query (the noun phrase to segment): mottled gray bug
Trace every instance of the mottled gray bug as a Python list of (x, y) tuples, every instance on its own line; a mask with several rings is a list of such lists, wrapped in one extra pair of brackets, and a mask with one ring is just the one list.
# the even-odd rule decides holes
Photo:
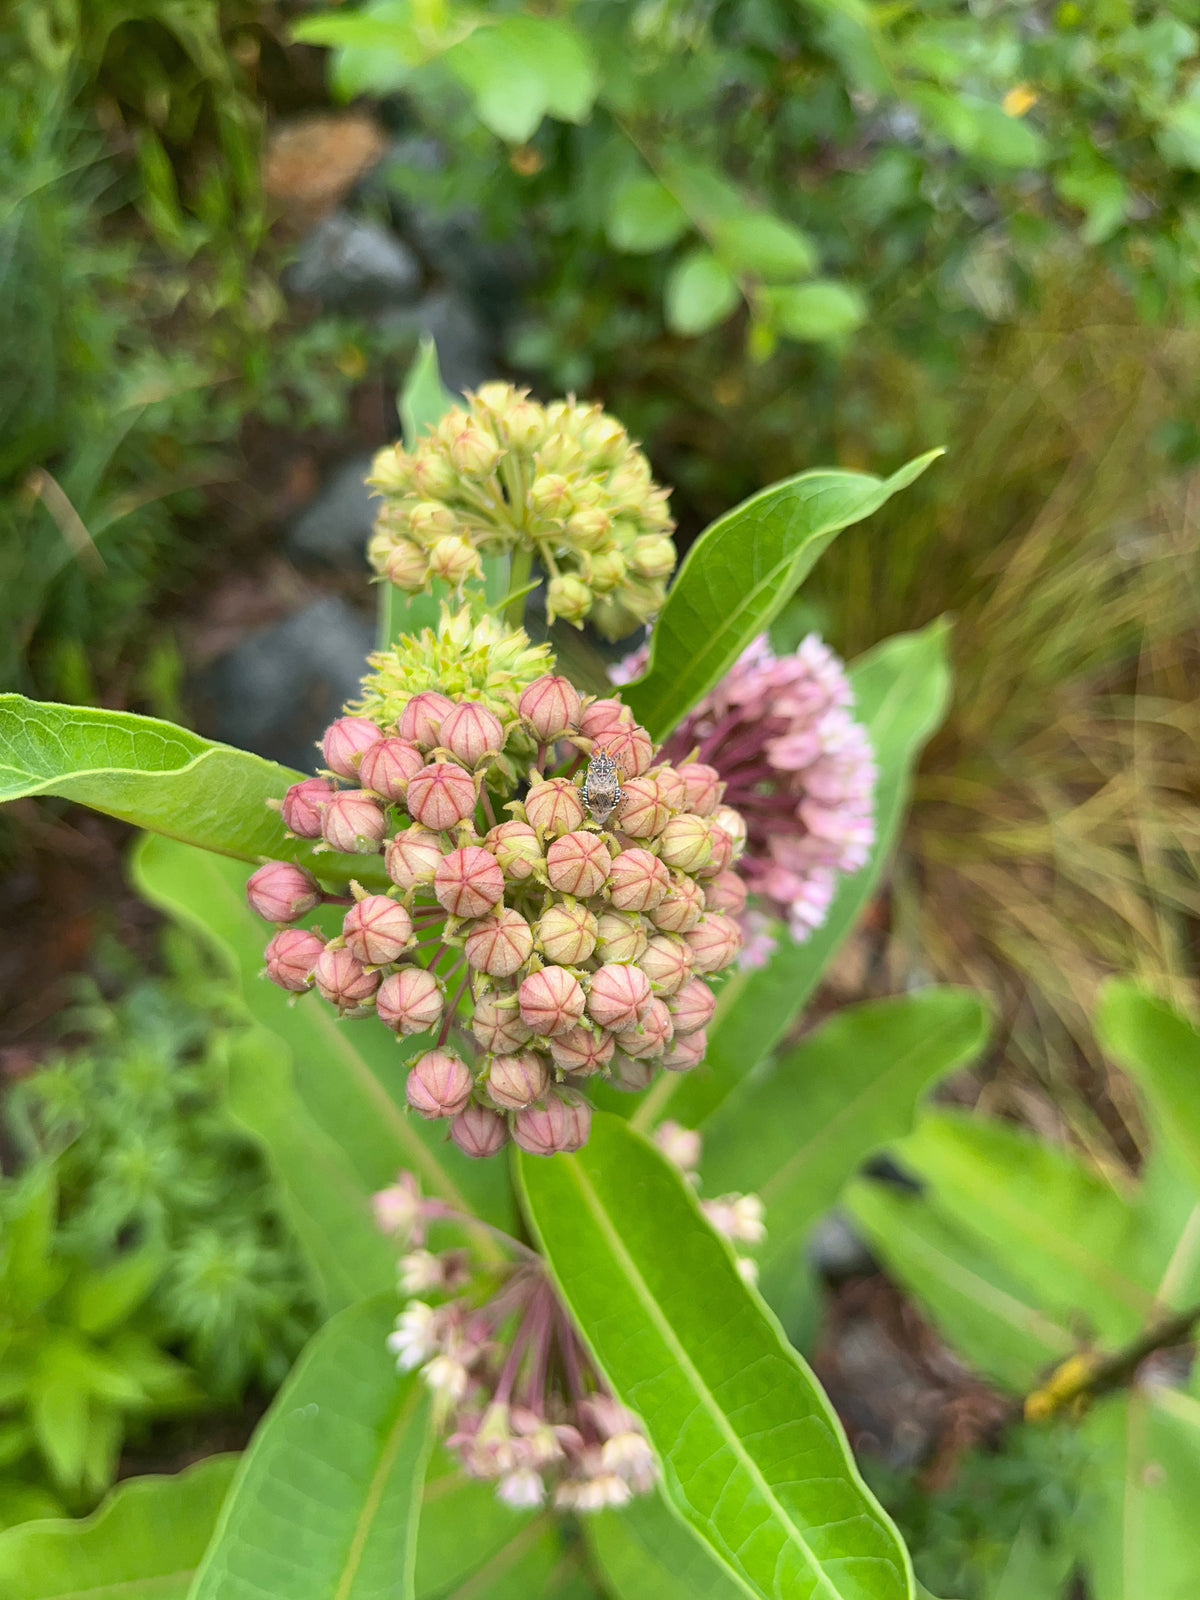
[(582, 797), (593, 820), (603, 826), (624, 801), (625, 796), (620, 784), (620, 775), (618, 767), (611, 757), (603, 750), (595, 750), (591, 756), (582, 790)]

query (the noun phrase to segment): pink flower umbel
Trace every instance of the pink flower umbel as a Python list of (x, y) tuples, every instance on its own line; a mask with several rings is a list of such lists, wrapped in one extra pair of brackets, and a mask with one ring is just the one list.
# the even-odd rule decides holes
[[(412, 1295), (387, 1342), (401, 1372), (417, 1370), (434, 1394), (448, 1445), (470, 1477), (495, 1482), (497, 1497), (516, 1510), (533, 1509), (548, 1503), (582, 1513), (620, 1505), (655, 1488), (659, 1465), (637, 1419), (616, 1400), (591, 1360), (539, 1257), (519, 1242), (499, 1233), (510, 1257), (498, 1265), (479, 1266), (463, 1249), (434, 1252), (422, 1246), (430, 1224), (468, 1221), (438, 1201), (418, 1199), (409, 1252), (400, 1259), (400, 1288)], [(391, 1221), (399, 1186), (377, 1198), (376, 1212), (387, 1231), (397, 1231)], [(402, 1198), (411, 1200), (412, 1180), (407, 1176)]]
[[(791, 656), (777, 657), (764, 636), (753, 642), (722, 681), (673, 734), (663, 751), (687, 781), (691, 808), (722, 826), (722, 809), (712, 790), (718, 781), (723, 787), (723, 801), (743, 817), (748, 834), (739, 872), (766, 909), (786, 920), (793, 939), (804, 941), (826, 920), (839, 877), (865, 865), (875, 838), (874, 809), (877, 770), (867, 732), (853, 716), (853, 692), (842, 663), (816, 635), (809, 635)], [(742, 965), (763, 965), (773, 945), (760, 921), (746, 925)], [(737, 911), (730, 899), (733, 889), (716, 879), (705, 893), (711, 909)], [(624, 683), (644, 671), (646, 652), (629, 657), (613, 675)]]

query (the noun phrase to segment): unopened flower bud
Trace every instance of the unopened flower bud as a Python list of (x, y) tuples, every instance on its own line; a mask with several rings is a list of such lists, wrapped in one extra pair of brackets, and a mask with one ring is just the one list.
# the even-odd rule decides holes
[(451, 440), (449, 450), (451, 460), (455, 468), (466, 477), (475, 480), (483, 480), (494, 472), (503, 454), (501, 447), (483, 428), (468, 422), (458, 430)]
[(630, 570), (639, 576), (646, 578), (666, 578), (675, 569), (676, 551), (672, 540), (666, 536), (648, 535), (635, 540), (628, 553), (627, 558)]
[(414, 1060), (407, 1082), (406, 1093), (408, 1104), (423, 1117), (430, 1120), (453, 1117), (463, 1110), (470, 1099), (474, 1085), (470, 1070), (458, 1055), (445, 1049), (434, 1049)]
[(524, 882), (544, 860), (543, 852), (534, 829), (526, 822), (512, 820), (497, 825), (489, 830), (484, 841), (485, 845), (496, 857), (506, 878), (512, 882)]
[(733, 848), (733, 860), (738, 860), (744, 851), (747, 840), (747, 826), (745, 820), (737, 810), (727, 805), (719, 805), (712, 815), (712, 823), (730, 837)]
[(650, 911), (661, 903), (670, 888), (671, 881), (665, 864), (649, 851), (639, 846), (620, 852), (612, 862), (610, 870), (610, 896), (612, 904), (617, 910)]
[(694, 1033), (706, 1027), (714, 1013), (716, 1001), (714, 993), (700, 978), (691, 977), (666, 1002), (672, 1017), (676, 1036), (681, 1037)]
[(660, 1124), (654, 1132), (654, 1143), (673, 1164), (686, 1174), (698, 1172), (702, 1155), (702, 1137), (699, 1131), (687, 1129), (676, 1121), (668, 1120)]
[(361, 757), (367, 748), (384, 737), (381, 729), (368, 719), (348, 716), (337, 720), (328, 727), (323, 738), (322, 748), (326, 766), (340, 777), (357, 780)]
[(591, 590), (582, 579), (571, 574), (565, 574), (551, 579), (547, 588), (546, 603), (547, 621), (552, 622), (558, 619), (577, 625), (581, 625), (591, 609), (592, 601)]
[(532, 785), (524, 801), (525, 814), (528, 821), (540, 835), (563, 834), (580, 827), (584, 820), (584, 809), (579, 790), (569, 779), (553, 778)]
[(597, 918), (583, 905), (557, 904), (546, 909), (536, 924), (537, 947), (549, 962), (566, 966), (578, 966), (590, 958), (596, 948), (597, 938)]
[(247, 901), (254, 912), (269, 922), (286, 923), (297, 921), (321, 903), (322, 894), (316, 879), (301, 867), (292, 863), (274, 861), (264, 864), (248, 880), (246, 888)]
[(549, 1092), (544, 1102), (516, 1113), (513, 1122), (513, 1138), (520, 1148), (530, 1154), (547, 1156), (578, 1151), (587, 1142), (591, 1123), (591, 1107), (577, 1094), (565, 1088)]
[(449, 1135), (462, 1152), (471, 1158), (482, 1159), (494, 1156), (509, 1140), (508, 1124), (504, 1116), (479, 1104), (473, 1103), (466, 1106), (452, 1121)]
[(406, 593), (414, 594), (422, 592), (429, 582), (430, 572), (428, 556), (423, 548), (412, 540), (402, 538), (389, 548), (382, 562), (382, 570), (388, 581), (395, 587)]
[(315, 839), (321, 836), (321, 807), (333, 796), (334, 788), (326, 779), (314, 777), (292, 786), (285, 795), (281, 807), (282, 820), (289, 832), (300, 838)]
[(725, 870), (704, 885), (704, 901), (706, 909), (737, 917), (745, 910), (747, 894), (746, 884), (736, 872)]
[(681, 1038), (676, 1037), (662, 1058), (661, 1064), (666, 1070), (678, 1073), (688, 1072), (702, 1062), (707, 1050), (707, 1033), (702, 1029)]
[(645, 729), (636, 724), (632, 723), (617, 728), (596, 743), (598, 748), (602, 747), (627, 778), (634, 778), (647, 773), (653, 759), (653, 743)]
[(716, 878), (728, 869), (734, 857), (734, 842), (725, 830), (712, 819), (709, 829), (711, 848), (711, 855), (707, 864), (697, 870), (697, 875), (704, 880)]
[(393, 1235), (405, 1242), (422, 1238), (422, 1202), (419, 1185), (410, 1172), (401, 1172), (396, 1183), (371, 1195), (371, 1205), (376, 1227), (383, 1233)]
[(612, 528), (612, 518), (605, 510), (595, 506), (582, 506), (568, 518), (565, 529), (565, 535), (568, 541), (580, 550), (598, 551), (609, 542)]
[(505, 741), (504, 731), (498, 718), (485, 706), (474, 703), (462, 703), (455, 706), (443, 716), (439, 737), (440, 744), (466, 765), (472, 767), (478, 766), (487, 755), (500, 753)]
[(668, 764), (656, 767), (653, 772), (661, 800), (672, 811), (681, 811), (689, 808), (686, 786), (676, 769)]
[(424, 758), (414, 743), (400, 738), (390, 737), (382, 739), (367, 749), (362, 758), (358, 777), (363, 787), (391, 802), (398, 802), (404, 798), (408, 782), (425, 764)]
[(633, 713), (618, 700), (610, 698), (594, 700), (584, 707), (578, 721), (579, 733), (603, 746), (620, 730), (634, 725)]
[(450, 915), (465, 918), (481, 917), (502, 901), (504, 893), (504, 876), (495, 857), (481, 846), (465, 846), (451, 852), (442, 858), (435, 875), (434, 892), (439, 902)]
[(323, 838), (331, 849), (345, 853), (378, 854), (386, 833), (386, 816), (378, 801), (364, 790), (337, 791), (323, 808), (322, 827)]
[(698, 923), (705, 908), (704, 892), (700, 885), (683, 874), (677, 872), (671, 874), (669, 891), (660, 903), (648, 913), (651, 921), (662, 932), (686, 932)]
[(440, 497), (453, 495), (459, 487), (458, 478), (455, 468), (446, 457), (434, 451), (425, 451), (418, 454), (413, 471), (414, 486), (419, 494), (434, 500)]
[(592, 975), (587, 996), (587, 1014), (601, 1026), (615, 1032), (635, 1027), (647, 1012), (652, 1002), (652, 990), (649, 978), (638, 966), (605, 964)]
[(628, 1093), (637, 1093), (643, 1091), (653, 1079), (660, 1063), (649, 1059), (639, 1060), (630, 1057), (620, 1050), (615, 1050), (611, 1061), (609, 1081), (615, 1089)]
[(435, 975), (425, 968), (409, 966), (385, 978), (377, 993), (377, 1012), (382, 1022), (396, 1033), (407, 1035), (421, 1033), (439, 1024), (443, 1016), (444, 1002), (441, 987)]
[(596, 952), (603, 962), (624, 964), (636, 962), (647, 948), (648, 936), (644, 921), (639, 914), (631, 912), (605, 911), (597, 919), (597, 939)]
[(712, 842), (709, 826), (705, 819), (693, 813), (685, 812), (671, 818), (658, 840), (659, 858), (669, 866), (688, 873), (696, 873), (708, 863), (712, 855)]
[(411, 917), (404, 907), (385, 895), (370, 895), (359, 901), (348, 911), (343, 923), (343, 933), (347, 947), (355, 957), (365, 965), (376, 966), (395, 962), (414, 941)]
[(692, 952), (694, 969), (698, 973), (703, 974), (719, 972), (732, 963), (741, 947), (742, 941), (741, 929), (734, 920), (719, 913), (706, 912), (697, 925), (684, 936)]
[(545, 1094), (549, 1086), (549, 1074), (544, 1059), (534, 1051), (526, 1050), (517, 1054), (494, 1057), (488, 1072), (487, 1087), (491, 1100), (502, 1110), (518, 1111), (530, 1105)]
[(431, 574), (447, 583), (451, 588), (458, 588), (470, 578), (482, 576), (482, 569), (478, 554), (470, 541), (458, 535), (446, 535), (435, 542), (429, 551), (429, 566)]
[(581, 1023), (550, 1041), (551, 1056), (558, 1067), (579, 1077), (591, 1076), (601, 1071), (612, 1059), (614, 1048), (612, 1035), (607, 1031)]
[(602, 549), (591, 556), (588, 565), (588, 577), (594, 593), (598, 595), (608, 595), (626, 578), (627, 564), (621, 552), (615, 549)]
[(373, 458), (368, 483), (386, 494), (403, 494), (407, 492), (412, 482), (413, 463), (401, 444), (390, 444), (377, 452)]
[(689, 809), (701, 816), (708, 816), (713, 813), (720, 802), (724, 787), (715, 768), (705, 764), (693, 762), (685, 764), (677, 769), (685, 785)]
[(392, 838), (387, 847), (385, 861), (388, 877), (401, 888), (407, 890), (432, 884), (443, 855), (443, 848), (437, 834), (416, 824)]
[(653, 997), (636, 1027), (616, 1033), (615, 1044), (625, 1054), (635, 1059), (659, 1057), (671, 1042), (674, 1034), (673, 1021), (664, 1001)]
[(278, 932), (266, 946), (266, 970), (271, 981), (292, 993), (304, 992), (312, 987), (314, 968), (325, 947), (324, 940), (314, 932), (292, 928)]
[(464, 940), (465, 953), (470, 967), (494, 977), (511, 977), (529, 960), (533, 950), (534, 932), (524, 917), (513, 908), (501, 908), (476, 922)]
[(546, 871), (552, 887), (562, 893), (585, 899), (598, 894), (607, 880), (612, 858), (603, 839), (595, 834), (579, 831), (573, 831), (552, 842), (546, 851)]
[(405, 805), (414, 820), (435, 831), (445, 830), (473, 816), (477, 799), (475, 781), (463, 768), (449, 761), (432, 763), (421, 770), (409, 782)]
[(514, 1053), (532, 1038), (535, 1030), (526, 1023), (520, 1012), (516, 995), (508, 996), (485, 994), (477, 999), (471, 1024), (472, 1033), (483, 1050), (492, 1053)]
[(572, 501), (570, 484), (562, 474), (555, 472), (541, 472), (536, 476), (527, 495), (527, 503), (538, 515), (550, 520), (564, 520), (570, 512)]
[(518, 706), (521, 717), (528, 723), (542, 742), (554, 742), (575, 726), (581, 713), (581, 699), (573, 685), (564, 677), (546, 674), (528, 686), (521, 695)]
[(762, 1244), (766, 1239), (765, 1210), (762, 1200), (756, 1195), (732, 1194), (701, 1202), (701, 1207), (712, 1226), (731, 1242), (753, 1245)]
[(585, 994), (578, 981), (564, 967), (548, 966), (539, 972), (532, 974), (523, 981), (518, 992), (521, 1017), (537, 1036), (550, 1037), (566, 1031), (581, 1019), (585, 1005)]
[(316, 986), (322, 997), (343, 1011), (359, 1007), (374, 995), (380, 984), (380, 973), (366, 970), (347, 948), (333, 948), (325, 947), (315, 964), (313, 974)]
[(401, 737), (414, 743), (426, 751), (438, 744), (441, 720), (454, 704), (448, 697), (436, 691), (424, 691), (411, 698), (405, 706), (400, 718), (399, 731)]
[(444, 538), (457, 536), (457, 520), (453, 511), (448, 506), (433, 499), (419, 501), (408, 513), (408, 525), (414, 539), (427, 548)]
[(692, 974), (692, 953), (681, 936), (661, 933), (651, 937), (638, 965), (650, 980), (655, 993), (666, 996), (674, 995)]
[(625, 797), (620, 810), (619, 825), (622, 832), (637, 838), (655, 838), (667, 824), (670, 812), (660, 796), (656, 780), (650, 777), (630, 778), (623, 787)]

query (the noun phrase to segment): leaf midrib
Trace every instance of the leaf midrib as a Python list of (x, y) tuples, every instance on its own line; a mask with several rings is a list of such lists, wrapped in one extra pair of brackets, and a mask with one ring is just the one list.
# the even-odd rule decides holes
[[(397, 1412), (369, 1483), (362, 1507), (354, 1527), (344, 1566), (331, 1600), (349, 1600), (387, 1485), (388, 1479), (401, 1449), (407, 1427), (422, 1398), (420, 1391), (414, 1386)], [(403, 1600), (409, 1600), (413, 1586), (409, 1580)], [(412, 1512), (410, 1508), (409, 1523), (411, 1532)], [(407, 1563), (411, 1573), (412, 1560)]]

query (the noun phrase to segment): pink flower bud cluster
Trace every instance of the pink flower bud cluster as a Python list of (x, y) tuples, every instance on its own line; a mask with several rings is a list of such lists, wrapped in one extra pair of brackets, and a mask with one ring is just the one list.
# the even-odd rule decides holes
[[(659, 1465), (637, 1419), (616, 1400), (592, 1362), (540, 1259), (515, 1240), (508, 1241), (515, 1260), (483, 1271), (460, 1249), (437, 1252), (424, 1248), (429, 1222), (453, 1217), (437, 1202), (418, 1202), (399, 1276), (402, 1290), (412, 1294), (387, 1342), (401, 1372), (416, 1370), (438, 1397), (447, 1422), (448, 1445), (470, 1477), (495, 1483), (498, 1498), (516, 1509), (533, 1509), (548, 1504), (582, 1513), (624, 1505), (634, 1496), (654, 1490)], [(376, 1212), (389, 1216), (393, 1191), (384, 1191)], [(411, 1195), (412, 1177), (403, 1174), (403, 1188)]]
[[(754, 642), (717, 687), (682, 724), (665, 747), (672, 760), (692, 751), (719, 772), (727, 802), (743, 816), (747, 831), (742, 872), (750, 891), (762, 897), (766, 909), (786, 920), (793, 939), (804, 941), (826, 920), (840, 875), (857, 871), (867, 862), (875, 836), (874, 813), (877, 770), (868, 734), (853, 715), (853, 692), (842, 663), (816, 635), (809, 635), (792, 655), (776, 657), (765, 635)], [(761, 927), (747, 922), (744, 965), (762, 965), (774, 944)], [(616, 681), (627, 682), (644, 670), (647, 653), (639, 651), (614, 672)]]
[[(356, 884), (336, 936), (296, 925), (325, 898), (312, 875), (289, 862), (269, 862), (252, 876), (247, 893), (255, 911), (282, 926), (266, 949), (267, 975), (293, 994), (312, 988), (345, 1017), (374, 1016), (397, 1035), (436, 1034), (411, 1067), (406, 1095), (416, 1115), (449, 1120), (451, 1137), (471, 1157), (492, 1156), (511, 1138), (527, 1152), (547, 1155), (581, 1148), (591, 1131), (587, 1080), (601, 1074), (627, 1090), (643, 1089), (659, 1069), (688, 1072), (703, 1059), (715, 1000), (709, 981), (736, 961), (745, 888), (734, 870), (746, 835), (741, 818), (725, 803), (717, 770), (701, 762), (662, 762), (646, 733), (617, 699), (584, 700), (565, 678), (547, 673), (515, 693), (506, 718), (484, 705), (424, 690), (397, 706), (394, 726), (343, 716), (324, 735), (326, 775), (290, 789), (281, 811), (292, 832), (325, 848), (382, 860), (390, 885), (372, 894)], [(533, 743), (540, 757), (519, 798), (509, 801), (500, 763), (510, 736)]]

